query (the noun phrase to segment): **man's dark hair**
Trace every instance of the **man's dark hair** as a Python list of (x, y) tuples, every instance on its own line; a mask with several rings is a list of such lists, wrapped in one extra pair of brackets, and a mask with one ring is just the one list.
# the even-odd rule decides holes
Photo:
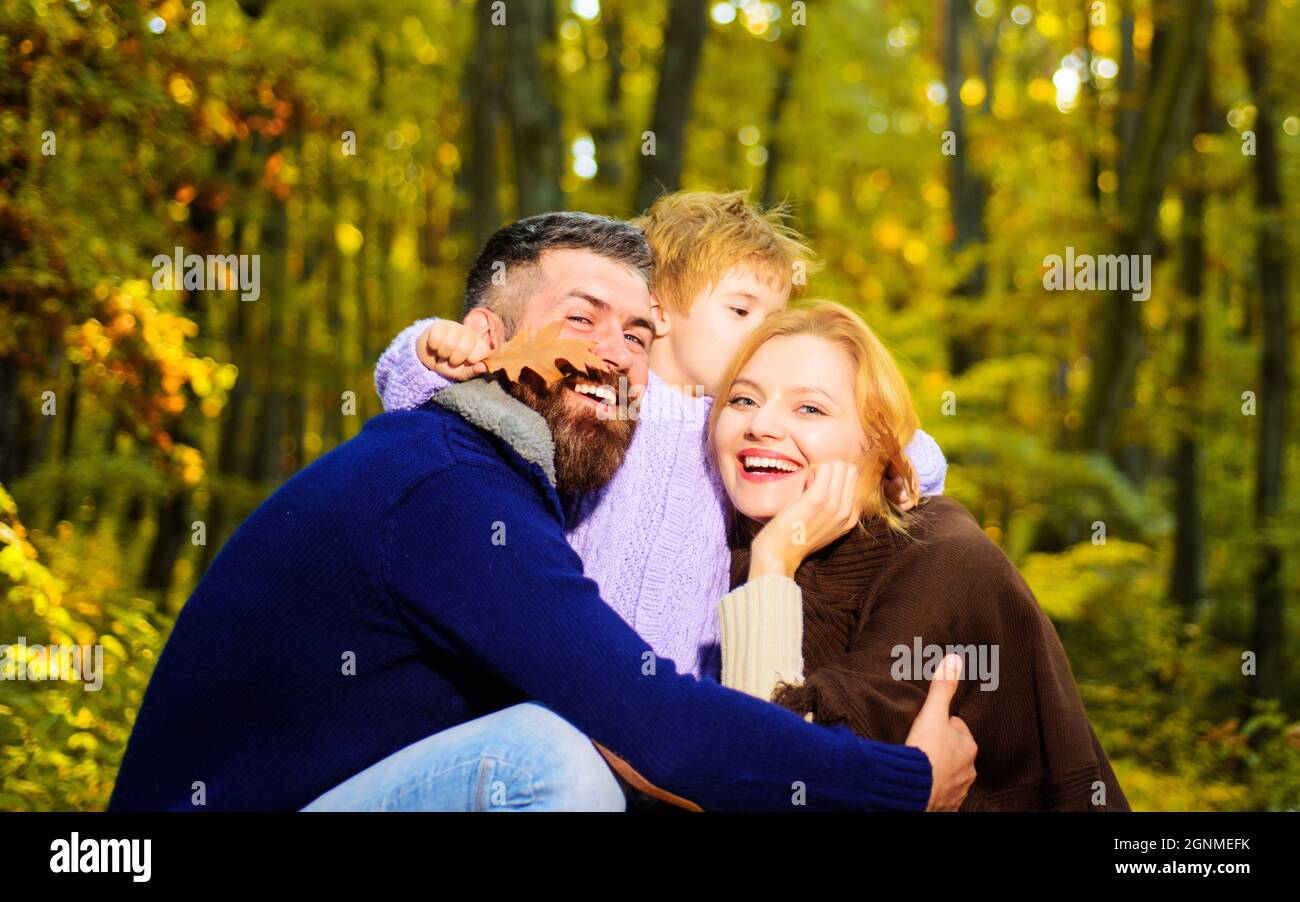
[[(535, 266), (544, 250), (565, 248), (585, 249), (636, 269), (650, 286), (653, 272), (653, 253), (642, 231), (629, 223), (612, 218), (585, 213), (565, 211), (540, 214), (519, 220), (495, 232), (488, 240), (467, 275), (463, 316), (476, 307), (485, 306), (500, 315), (511, 333), (521, 308), (520, 304), (531, 282), (521, 282), (519, 269)], [(492, 277), (500, 272), (507, 279), (508, 291), (501, 292)]]

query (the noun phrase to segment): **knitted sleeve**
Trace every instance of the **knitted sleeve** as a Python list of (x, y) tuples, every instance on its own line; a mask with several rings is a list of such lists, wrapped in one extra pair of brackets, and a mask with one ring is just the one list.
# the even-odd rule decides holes
[(922, 495), (943, 495), (947, 465), (946, 459), (938, 444), (928, 433), (918, 429), (911, 441), (905, 449), (905, 453), (916, 469)]
[(427, 368), (418, 355), (417, 342), (436, 317), (417, 321), (400, 332), (381, 356), (375, 368), (375, 386), (386, 411), (417, 409), (439, 391), (450, 385), (451, 381)]
[(770, 700), (775, 687), (779, 682), (796, 683), (803, 679), (802, 634), (802, 593), (794, 579), (778, 574), (770, 574), (748, 582), (724, 596), (718, 607), (721, 636), (722, 685), (742, 691), (764, 700)]

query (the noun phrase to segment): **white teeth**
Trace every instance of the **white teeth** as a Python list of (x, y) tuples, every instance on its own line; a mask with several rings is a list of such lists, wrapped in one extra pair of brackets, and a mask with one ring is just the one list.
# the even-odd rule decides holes
[(800, 468), (798, 465), (790, 461), (772, 458), (752, 456), (745, 456), (742, 461), (745, 467), (749, 469), (758, 467), (772, 469), (776, 469), (791, 472), (797, 472)]
[(575, 385), (575, 390), (584, 394), (595, 397), (608, 404), (615, 404), (617, 400), (617, 396), (613, 388), (607, 385), (597, 385), (589, 383), (579, 383)]

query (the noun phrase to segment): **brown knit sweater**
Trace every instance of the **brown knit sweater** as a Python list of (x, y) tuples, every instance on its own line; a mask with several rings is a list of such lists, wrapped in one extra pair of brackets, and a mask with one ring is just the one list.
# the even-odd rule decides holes
[[(928, 499), (912, 513), (907, 537), (898, 535), (879, 522), (853, 531), (810, 556), (795, 574), (802, 593), (804, 681), (801, 685), (779, 684), (773, 700), (826, 726), (843, 725), (860, 735), (884, 742), (902, 743), (926, 696), (930, 671), (918, 669), (943, 656), (927, 646), (963, 646), (964, 673), (950, 711), (964, 720), (978, 744), (977, 778), (961, 810), (1129, 810), (1126, 798), (1088, 720), (1065, 653), (1054, 628), (1016, 569), (961, 504), (944, 496)], [(748, 544), (760, 525), (743, 519), (733, 539), (733, 587), (745, 581), (749, 564)]]

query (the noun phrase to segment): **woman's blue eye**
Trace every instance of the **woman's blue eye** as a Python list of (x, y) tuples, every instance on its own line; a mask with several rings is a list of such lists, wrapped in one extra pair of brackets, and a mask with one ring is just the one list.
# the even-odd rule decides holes
[(748, 402), (753, 403), (751, 399), (741, 396), (737, 396), (730, 399), (728, 403), (734, 405), (739, 404), (742, 402)]
[(812, 413), (819, 414), (824, 413), (820, 409), (811, 404), (803, 404), (797, 409), (801, 411), (806, 409), (811, 411)]

